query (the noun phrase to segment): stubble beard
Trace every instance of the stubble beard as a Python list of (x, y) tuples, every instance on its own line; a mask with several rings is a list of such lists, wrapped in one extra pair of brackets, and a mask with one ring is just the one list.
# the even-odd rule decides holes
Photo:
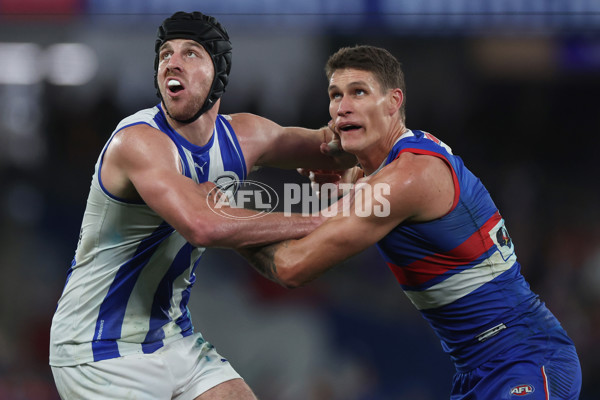
[(203, 99), (196, 97), (188, 101), (180, 99), (174, 100), (167, 97), (166, 101), (163, 101), (165, 108), (166, 113), (172, 118), (179, 121), (185, 121), (193, 117), (200, 109), (204, 103)]

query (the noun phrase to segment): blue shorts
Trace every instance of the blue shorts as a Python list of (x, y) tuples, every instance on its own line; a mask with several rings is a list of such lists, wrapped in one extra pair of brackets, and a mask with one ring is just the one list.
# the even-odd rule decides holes
[(549, 332), (540, 333), (523, 340), (509, 349), (499, 354), (496, 358), (485, 363), (472, 371), (462, 373), (458, 373), (454, 376), (451, 396), (451, 400), (479, 400), (496, 399), (515, 400), (519, 399), (528, 400), (577, 400), (581, 389), (582, 379), (580, 363), (574, 345), (562, 328), (558, 327)]

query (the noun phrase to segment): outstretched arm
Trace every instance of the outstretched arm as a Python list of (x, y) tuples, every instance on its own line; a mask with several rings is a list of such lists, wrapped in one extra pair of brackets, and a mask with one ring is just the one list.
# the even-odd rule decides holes
[(228, 212), (228, 216), (214, 212), (210, 205), (214, 184), (210, 182), (198, 184), (181, 174), (181, 166), (177, 149), (167, 136), (147, 125), (136, 125), (124, 129), (115, 135), (108, 148), (103, 160), (101, 176), (105, 188), (116, 197), (132, 200), (142, 200), (193, 245), (201, 247), (233, 247), (262, 245), (280, 240), (303, 237), (320, 224), (322, 219), (317, 217), (303, 217), (298, 215), (286, 216), (281, 213), (273, 213), (261, 216), (259, 222), (253, 218), (258, 212), (240, 208), (231, 208)]
[(272, 121), (253, 114), (242, 113), (231, 115), (231, 124), (237, 135), (248, 165), (267, 166), (288, 169), (292, 169), (301, 167), (315, 169), (341, 170), (349, 168), (356, 164), (356, 156), (329, 148), (325, 145), (331, 142), (334, 137), (333, 131), (327, 126), (317, 129), (309, 129), (298, 127), (283, 127)]
[[(250, 262), (257, 271), (267, 278), (289, 288), (299, 287), (317, 278), (329, 269), (364, 250), (378, 241), (399, 223), (397, 216), (393, 216), (386, 213), (386, 203), (373, 196), (365, 189), (358, 189), (346, 210), (346, 215), (342, 212), (326, 221), (312, 233), (304, 238), (297, 240), (290, 240), (270, 245), (260, 248), (250, 248), (242, 250), (241, 254)], [(377, 209), (384, 212), (378, 216), (373, 213), (368, 216), (356, 212), (356, 208), (359, 203), (362, 210)], [(343, 202), (345, 197), (338, 201)]]
[(301, 286), (313, 280), (334, 266), (371, 246), (381, 239), (399, 224), (405, 221), (417, 222), (431, 220), (445, 215), (452, 207), (454, 188), (450, 171), (443, 161), (434, 157), (405, 154), (366, 182), (367, 186), (357, 189), (346, 213), (339, 214), (327, 220), (311, 234), (299, 240), (291, 240), (259, 248), (249, 248), (241, 250), (241, 254), (264, 276), (284, 286), (291, 288)]

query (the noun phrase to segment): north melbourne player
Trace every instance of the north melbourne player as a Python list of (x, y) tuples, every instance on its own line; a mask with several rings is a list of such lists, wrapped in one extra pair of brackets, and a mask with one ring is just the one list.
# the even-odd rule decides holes
[(326, 127), (320, 130), (286, 127), (252, 114), (222, 115), (217, 111), (230, 74), (232, 47), (227, 32), (215, 18), (198, 13), (177, 12), (159, 26), (155, 47), (155, 83), (161, 102), (155, 106), (138, 112), (121, 120), (97, 159), (75, 256), (51, 326), (50, 362), (58, 391), (63, 399), (109, 399), (252, 400), (256, 397), (234, 369), (193, 326), (187, 306), (205, 247), (233, 247), (266, 244), (277, 240), (303, 237), (321, 223), (321, 217), (286, 217), (275, 212), (256, 219), (246, 218), (257, 212), (238, 208), (228, 213), (242, 218), (226, 218), (211, 211), (206, 196), (216, 185), (235, 189), (253, 166), (339, 168), (339, 161), (320, 153), (323, 137), (331, 138), (334, 134)]

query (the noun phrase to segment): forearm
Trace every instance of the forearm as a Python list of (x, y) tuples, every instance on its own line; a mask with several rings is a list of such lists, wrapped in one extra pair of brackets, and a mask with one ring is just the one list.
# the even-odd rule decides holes
[(278, 274), (278, 267), (275, 261), (275, 254), (281, 249), (288, 248), (289, 242), (285, 241), (265, 246), (259, 247), (240, 248), (236, 250), (254, 267), (254, 269), (266, 278), (283, 286), (290, 288), (291, 286), (286, 284), (280, 277)]
[[(196, 247), (214, 247), (233, 248), (264, 245), (284, 240), (302, 238), (314, 230), (325, 220), (321, 215), (309, 216), (294, 213), (287, 215), (281, 212), (275, 212), (267, 213), (235, 206), (237, 204), (222, 200), (228, 198), (219, 191), (213, 183), (207, 182), (198, 185), (189, 179), (185, 178), (180, 180), (181, 190), (167, 190), (157, 191), (149, 198), (154, 203), (149, 205), (163, 218), (191, 244)], [(165, 204), (169, 207), (158, 207)]]
[(285, 215), (281, 213), (272, 213), (256, 217), (256, 211), (230, 208), (229, 211), (233, 217), (226, 218), (213, 225), (210, 247), (217, 247), (237, 248), (255, 246), (262, 246), (284, 240), (301, 238), (312, 232), (322, 223), (324, 218), (320, 216), (303, 216), (299, 214)]
[[(294, 288), (302, 286), (316, 279), (328, 270), (347, 258), (348, 254), (353, 254), (352, 249), (345, 245), (344, 241), (328, 235), (320, 235), (315, 232), (307, 237), (296, 240), (288, 240), (261, 247), (240, 248), (236, 249), (259, 273), (268, 279), (288, 288)], [(322, 231), (322, 227), (317, 230)]]
[(356, 158), (354, 155), (341, 151), (338, 145), (328, 145), (332, 140), (333, 134), (327, 126), (317, 130), (294, 127), (287, 127), (282, 130), (283, 133), (273, 139), (269, 146), (270, 150), (265, 153), (258, 163), (261, 165), (288, 169), (295, 168), (301, 168), (335, 170), (341, 170), (349, 168), (356, 165)]
[(237, 250), (253, 267), (259, 273), (266, 278), (285, 287), (290, 289), (302, 286), (315, 279), (332, 266), (316, 262), (311, 259), (311, 255), (302, 248), (302, 240), (288, 240), (261, 247), (250, 247)]

